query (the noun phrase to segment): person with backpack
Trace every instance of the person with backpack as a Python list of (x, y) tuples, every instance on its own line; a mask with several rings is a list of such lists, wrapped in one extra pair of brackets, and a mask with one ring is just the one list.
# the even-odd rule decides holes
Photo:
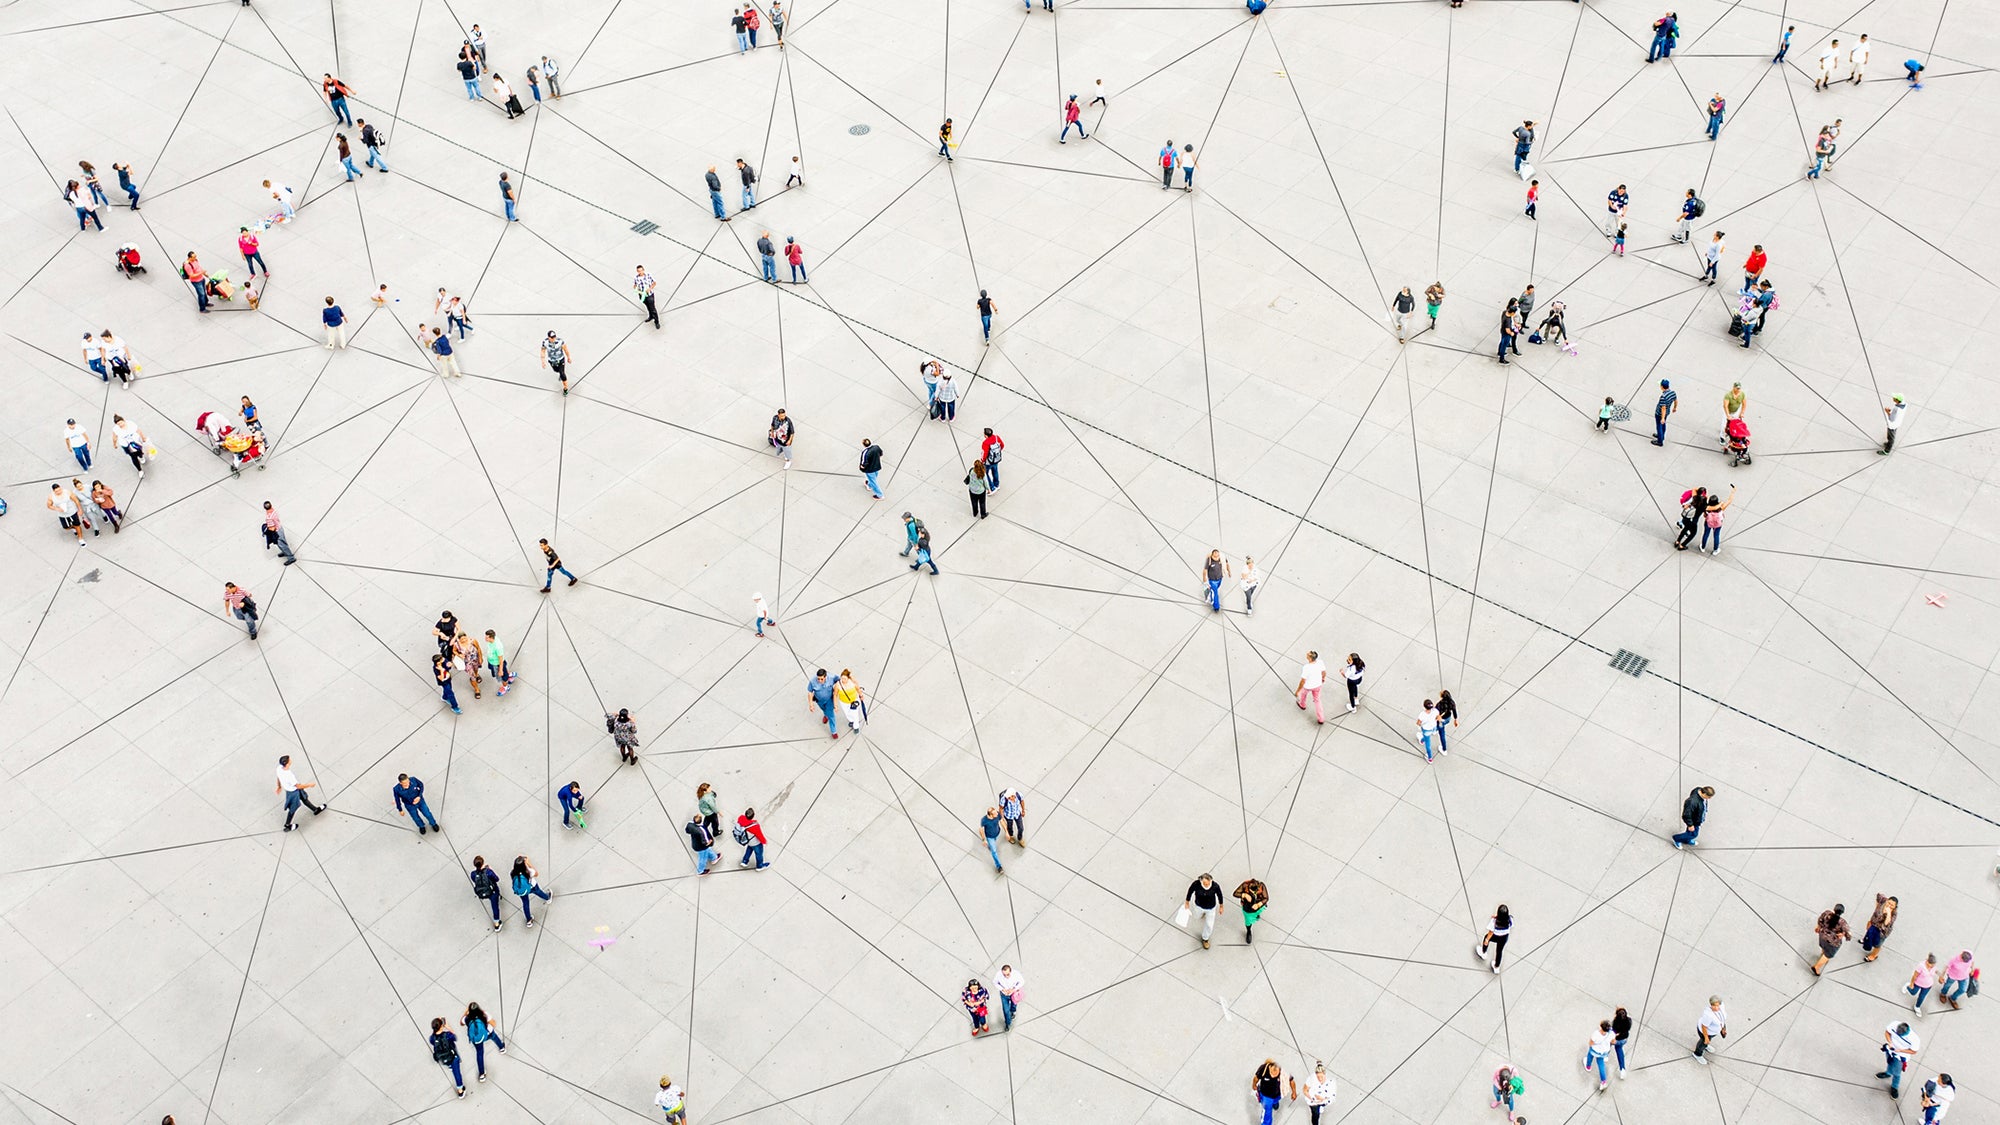
[(754, 808), (747, 808), (739, 816), (732, 831), (733, 841), (746, 849), (739, 867), (749, 867), (753, 865), (756, 870), (763, 870), (770, 866), (765, 857), (765, 851), (768, 841), (767, 837), (756, 817)]
[(1158, 155), (1158, 161), (1162, 171), (1162, 189), (1167, 191), (1172, 185), (1173, 172), (1179, 161), (1178, 153), (1173, 141), (1169, 138)]
[(1005, 444), (1003, 440), (996, 435), (991, 427), (985, 427), (980, 447), (981, 459), (986, 465), (988, 491), (996, 494), (1000, 486), (999, 464)]
[(901, 557), (908, 557), (918, 545), (921, 533), (925, 530), (922, 521), (913, 516), (911, 512), (907, 511), (902, 514), (902, 518), (906, 532), (906, 547), (899, 553)]
[[(492, 928), (497, 932), (503, 925), (500, 914), (499, 878), (496, 872), (488, 866), (482, 856), (474, 856), (469, 876), (476, 898), (485, 901), (492, 916)], [(462, 1094), (462, 1081), (460, 1087)]]
[(1495, 1072), (1491, 1081), (1492, 1100), (1490, 1104), (1491, 1108), (1500, 1108), (1504, 1103), (1508, 1122), (1517, 1125), (1526, 1120), (1515, 1116), (1515, 1102), (1524, 1092), (1524, 1082), (1511, 1065), (1502, 1065)]
[(1676, 232), (1672, 237), (1672, 241), (1684, 243), (1689, 240), (1692, 222), (1705, 214), (1705, 203), (1697, 197), (1695, 188), (1689, 187), (1680, 206), (1680, 217)]
[(606, 714), (607, 732), (613, 737), (614, 743), (620, 754), (622, 764), (637, 764), (636, 749), (638, 742), (636, 721), (632, 718), (628, 709), (622, 708), (614, 715)]
[(704, 823), (700, 813), (696, 813), (684, 827), (684, 831), (695, 854), (697, 876), (705, 876), (720, 859), (714, 847), (714, 838)]
[(455, 1034), (448, 1029), (444, 1018), (440, 1017), (431, 1020), (431, 1033), (428, 1039), (434, 1063), (450, 1068), (457, 1098), (463, 1098), (466, 1094)]
[(461, 1018), (461, 1026), (466, 1029), (467, 1039), (473, 1046), (475, 1053), (477, 1080), (481, 1082), (486, 1081), (484, 1057), (484, 1046), (490, 1041), (502, 1055), (506, 1052), (506, 1046), (490, 1019), (476, 1001), (469, 1002)]
[(566, 829), (584, 825), (585, 799), (579, 782), (573, 780), (558, 789), (557, 796), (563, 815), (562, 826)]
[(551, 894), (539, 886), (538, 873), (524, 854), (516, 857), (511, 870), (511, 890), (521, 900), (527, 929), (535, 926), (530, 906), (531, 897), (540, 896), (545, 902), (551, 899)]

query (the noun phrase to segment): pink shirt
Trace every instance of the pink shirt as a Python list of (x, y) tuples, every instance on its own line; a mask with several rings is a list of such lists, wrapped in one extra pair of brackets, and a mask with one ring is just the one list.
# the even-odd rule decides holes
[(1914, 982), (1917, 988), (1930, 988), (1936, 984), (1936, 972), (1934, 966), (1928, 961), (1918, 965), (1915, 971)]
[(259, 245), (257, 238), (252, 234), (245, 233), (238, 236), (239, 252), (246, 256), (258, 253)]
[(1947, 978), (1953, 981), (1965, 980), (1969, 976), (1971, 968), (1971, 960), (1962, 957), (1951, 960), (1945, 967), (1945, 974)]

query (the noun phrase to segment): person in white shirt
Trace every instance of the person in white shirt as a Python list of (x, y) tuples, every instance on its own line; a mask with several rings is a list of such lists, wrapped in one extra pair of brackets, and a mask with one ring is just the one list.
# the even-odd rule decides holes
[(304, 791), (317, 783), (301, 783), (290, 767), (291, 758), (288, 754), (280, 757), (275, 773), (276, 781), (276, 791), (283, 796), (286, 812), (284, 831), (293, 831), (293, 819), (298, 808), (303, 805), (312, 811), (315, 816), (326, 811), (327, 805), (314, 805)]
[(52, 491), (44, 506), (58, 516), (60, 528), (73, 531), (80, 546), (88, 546), (82, 535), (83, 528), (80, 501), (58, 482), (52, 485)]
[(1912, 1062), (1920, 1046), (1920, 1040), (1907, 1021), (1897, 1020), (1888, 1024), (1885, 1030), (1882, 1050), (1885, 1056), (1885, 1070), (1875, 1075), (1879, 1079), (1888, 1079), (1890, 1083), (1889, 1091), (1892, 1098), (1899, 1098), (1902, 1077)]
[(1437, 712), (1433, 700), (1425, 699), (1417, 723), (1427, 763), (1434, 761), (1432, 745), (1434, 737), (1437, 733), (1439, 724)]
[(1860, 84), (1869, 59), (1870, 51), (1867, 35), (1862, 34), (1856, 46), (1849, 52), (1850, 70), (1848, 81), (1854, 84)]
[(1712, 1046), (1715, 1039), (1726, 1037), (1727, 1016), (1720, 996), (1713, 995), (1709, 998), (1708, 1005), (1699, 1018), (1697, 1027), (1698, 1043), (1692, 1054), (1696, 1061), (1702, 1065), (1708, 1065), (1705, 1053)]
[(764, 627), (767, 623), (774, 625), (778, 623), (771, 614), (767, 604), (761, 593), (754, 593), (753, 598), (753, 607), (756, 618), (755, 630), (758, 637), (765, 637)]
[(672, 1082), (671, 1078), (663, 1075), (660, 1080), (660, 1089), (656, 1097), (655, 1104), (664, 1111), (666, 1120), (673, 1125), (680, 1125), (685, 1122), (684, 1091)]
[(109, 373), (102, 346), (93, 333), (85, 332), (82, 341), (81, 348), (88, 369), (99, 374), (104, 382), (109, 383)]
[(1820, 56), (1819, 63), (1820, 73), (1814, 84), (1814, 90), (1821, 91), (1827, 89), (1840, 55), (1838, 40), (1833, 40), (1827, 50)]
[(1906, 403), (1902, 396), (1896, 394), (1892, 399), (1892, 405), (1884, 409), (1886, 421), (1886, 439), (1877, 454), (1886, 456), (1892, 449), (1906, 409)]
[(1246, 556), (1242, 572), (1239, 578), (1239, 584), (1245, 597), (1246, 616), (1254, 616), (1253, 600), (1256, 590), (1261, 583), (1262, 574), (1255, 566), (1253, 557)]
[(1311, 1125), (1320, 1125), (1323, 1112), (1333, 1101), (1337, 1093), (1336, 1085), (1332, 1077), (1327, 1072), (1323, 1062), (1316, 1062), (1312, 1077), (1308, 1079), (1305, 1087)]
[(123, 340), (117, 337), (107, 328), (100, 335), (99, 342), (104, 360), (110, 374), (117, 375), (123, 384), (128, 385), (132, 380), (134, 373), (131, 364), (129, 350)]
[(1020, 1004), (1024, 999), (1025, 979), (1010, 965), (1003, 965), (993, 981), (993, 993), (999, 997), (1004, 1031), (1011, 1029), (1011, 1023)]
[(148, 442), (142, 430), (134, 424), (129, 422), (121, 415), (114, 414), (112, 431), (113, 445), (130, 458), (139, 477), (143, 480), (145, 450)]
[(1922, 1092), (1923, 1125), (1934, 1125), (1944, 1119), (1955, 1096), (1955, 1086), (1950, 1073), (1940, 1073), (1936, 1079), (1925, 1083)]
[(1297, 706), (1303, 711), (1306, 707), (1306, 698), (1312, 698), (1316, 718), (1319, 723), (1324, 723), (1324, 711), (1320, 696), (1326, 677), (1326, 670), (1316, 651), (1309, 651), (1306, 661), (1301, 670), (1301, 678), (1295, 691)]
[(75, 459), (86, 473), (91, 469), (92, 462), (88, 433), (80, 427), (74, 418), (66, 419), (63, 436), (66, 444)]
[(283, 217), (282, 221), (289, 222), (297, 216), (292, 200), (293, 192), (290, 187), (267, 179), (261, 183), (280, 208)]
[(1608, 1087), (1607, 1057), (1611, 1051), (1615, 1038), (1610, 1020), (1600, 1021), (1599, 1029), (1589, 1038), (1583, 1064), (1586, 1074), (1595, 1066), (1600, 1080), (1599, 1086), (1600, 1092)]

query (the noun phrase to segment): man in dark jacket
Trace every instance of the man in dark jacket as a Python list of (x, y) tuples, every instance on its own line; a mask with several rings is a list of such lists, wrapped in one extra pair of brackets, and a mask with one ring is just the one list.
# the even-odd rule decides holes
[(426, 820), (431, 830), (441, 830), (424, 797), (424, 783), (419, 779), (407, 774), (399, 774), (398, 781), (392, 788), (392, 795), (397, 812), (410, 817), (415, 824), (420, 836), (426, 834)]
[(756, 202), (753, 188), (757, 181), (757, 176), (753, 168), (739, 157), (735, 162), (740, 177), (742, 188), (742, 206), (744, 210), (754, 209)]
[(1695, 844), (1700, 830), (1705, 821), (1709, 799), (1715, 795), (1715, 789), (1708, 785), (1691, 790), (1684, 803), (1681, 815), (1686, 830), (1673, 836), (1672, 841), (1676, 849)]
[(873, 444), (871, 439), (863, 438), (859, 464), (859, 470), (864, 476), (865, 485), (877, 500), (883, 499), (883, 495), (879, 487), (877, 478), (882, 466), (882, 456), (881, 447)]
[(485, 901), (493, 916), (493, 930), (502, 929), (500, 913), (499, 877), (495, 871), (487, 866), (483, 856), (475, 856), (469, 876), (476, 897)]
[(729, 221), (721, 192), (721, 181), (714, 166), (710, 166), (705, 174), (705, 184), (710, 194), (712, 207), (714, 215), (718, 220)]

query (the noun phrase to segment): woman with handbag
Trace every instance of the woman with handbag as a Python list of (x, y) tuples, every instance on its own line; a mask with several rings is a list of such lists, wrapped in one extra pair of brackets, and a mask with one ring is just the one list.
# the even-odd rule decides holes
[(861, 724), (866, 718), (865, 693), (849, 669), (842, 669), (835, 686), (835, 701), (841, 705), (851, 730), (858, 732)]
[(475, 699), (481, 698), (482, 679), (478, 673), (483, 660), (478, 645), (461, 627), (456, 632), (451, 645), (451, 661), (453, 669), (467, 674)]
[(987, 518), (986, 504), (988, 488), (987, 466), (983, 459), (972, 463), (964, 478), (964, 483), (968, 490), (972, 514), (979, 519)]
[(972, 1026), (971, 1035), (975, 1037), (988, 1031), (987, 1022), (989, 994), (976, 977), (969, 980), (961, 995), (961, 1000), (970, 1017)]

